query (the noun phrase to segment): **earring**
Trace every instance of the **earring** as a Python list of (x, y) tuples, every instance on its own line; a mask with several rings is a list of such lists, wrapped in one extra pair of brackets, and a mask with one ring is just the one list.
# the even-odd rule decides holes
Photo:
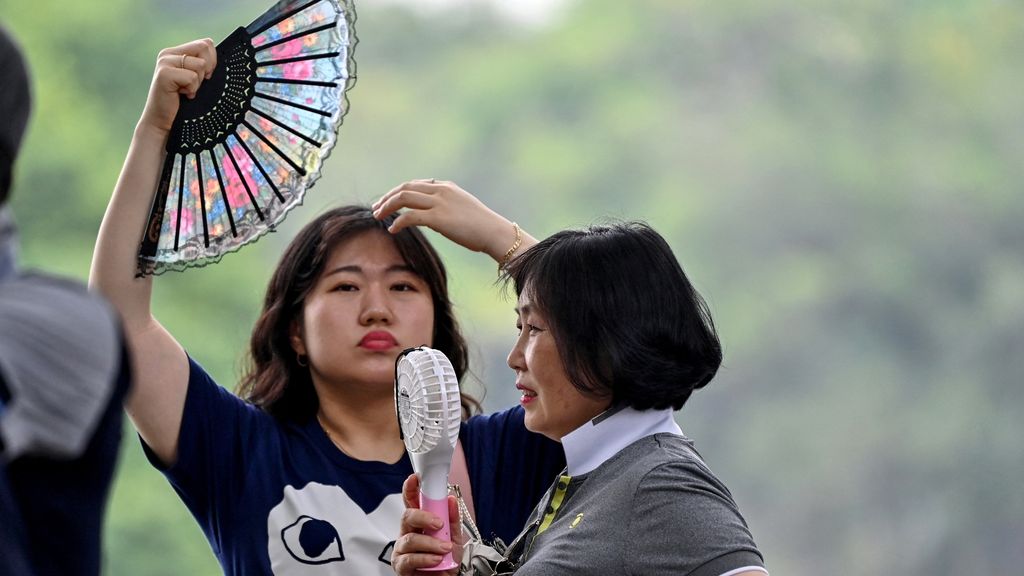
[(296, 363), (301, 367), (308, 367), (308, 361), (306, 356), (298, 353), (296, 353)]

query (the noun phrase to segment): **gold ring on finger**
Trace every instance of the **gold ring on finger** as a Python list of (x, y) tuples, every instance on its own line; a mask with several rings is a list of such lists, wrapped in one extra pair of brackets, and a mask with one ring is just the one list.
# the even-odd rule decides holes
[(181, 58), (180, 68), (184, 69), (185, 67), (186, 69), (186, 61), (187, 55), (182, 53)]

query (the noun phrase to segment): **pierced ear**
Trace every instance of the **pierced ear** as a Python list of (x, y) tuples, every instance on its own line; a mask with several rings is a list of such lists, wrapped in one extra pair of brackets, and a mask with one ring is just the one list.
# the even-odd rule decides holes
[(299, 355), (304, 356), (308, 355), (305, 346), (302, 332), (303, 332), (302, 326), (300, 321), (297, 319), (292, 321), (289, 328), (289, 338), (292, 349)]

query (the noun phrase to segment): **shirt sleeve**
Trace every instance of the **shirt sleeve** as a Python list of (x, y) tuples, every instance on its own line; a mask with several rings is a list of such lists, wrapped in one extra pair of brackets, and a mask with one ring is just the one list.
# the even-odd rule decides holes
[(472, 418), (464, 424), (460, 435), (466, 454), (478, 526), (485, 540), (491, 540), (497, 535), (507, 544), (521, 531), (530, 513), (557, 475), (566, 465), (561, 445), (541, 435), (527, 431), (524, 422), (524, 411), (520, 406), (508, 410)]
[(685, 574), (691, 576), (720, 576), (740, 568), (763, 568), (763, 559), (755, 544), (746, 524), (726, 487), (703, 466), (696, 461), (673, 461), (654, 468), (641, 480), (634, 497), (627, 546), (633, 559), (627, 565), (633, 575), (664, 574)]
[(218, 385), (201, 366), (190, 357), (189, 362), (190, 373), (186, 398), (178, 441), (177, 460), (169, 467), (164, 467), (143, 440), (143, 448), (151, 464), (163, 473), (193, 515), (216, 550), (221, 539), (220, 531), (231, 524), (229, 518), (245, 488), (244, 484), (248, 462), (247, 455), (252, 453), (251, 442), (270, 428), (270, 417)]

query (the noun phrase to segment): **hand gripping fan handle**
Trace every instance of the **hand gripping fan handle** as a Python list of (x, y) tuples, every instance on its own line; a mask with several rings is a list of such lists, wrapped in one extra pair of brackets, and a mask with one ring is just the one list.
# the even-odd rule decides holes
[[(445, 541), (451, 542), (451, 535), (449, 521), (449, 512), (447, 495), (442, 499), (433, 499), (422, 493), (420, 495), (420, 508), (428, 511), (436, 515), (442, 519), (443, 524), (441, 528), (437, 530), (426, 530), (425, 534), (439, 539)], [(444, 555), (440, 563), (433, 567), (421, 568), (422, 571), (443, 571), (452, 569), (457, 567), (457, 563), (454, 560), (450, 552)]]

